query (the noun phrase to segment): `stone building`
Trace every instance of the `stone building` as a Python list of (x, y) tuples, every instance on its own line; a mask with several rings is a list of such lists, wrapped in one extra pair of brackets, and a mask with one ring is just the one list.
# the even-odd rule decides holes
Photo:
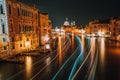
[(38, 40), (40, 40), (40, 44), (43, 45), (49, 41), (51, 37), (51, 33), (52, 27), (51, 20), (50, 22), (49, 17), (47, 13), (39, 13), (39, 32), (42, 32), (38, 35), (40, 35), (40, 39)]
[[(39, 37), (37, 28), (38, 26), (38, 9), (33, 6), (29, 6), (23, 3), (19, 2), (16, 0), (0, 0), (0, 10), (1, 8), (0, 13), (0, 42), (2, 46), (1, 47), (3, 54), (5, 55), (10, 54), (8, 55), (13, 54), (20, 53), (24, 51), (32, 50), (39, 46), (39, 39), (38, 39)], [(1, 56), (3, 56), (2, 54)]]
[(87, 28), (85, 29), (87, 29), (86, 32), (87, 33), (92, 34), (101, 35), (110, 34), (110, 20), (109, 19), (106, 19), (102, 20), (96, 20), (89, 22), (89, 24)]
[(111, 35), (112, 39), (115, 39), (120, 40), (120, 17), (114, 17), (116, 18), (112, 18), (110, 21), (110, 26), (111, 28), (110, 27)]

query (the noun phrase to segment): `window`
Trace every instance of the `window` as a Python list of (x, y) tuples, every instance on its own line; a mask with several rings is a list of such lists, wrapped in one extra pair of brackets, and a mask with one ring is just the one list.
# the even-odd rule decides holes
[(9, 5), (9, 9), (7, 10), (9, 10), (9, 14), (11, 14), (11, 5)]
[(20, 16), (20, 8), (18, 8), (18, 16)]
[(14, 42), (14, 37), (12, 37), (12, 42)]
[(20, 44), (20, 47), (22, 47), (22, 44)]
[(3, 14), (3, 7), (4, 6), (0, 5), (0, 14)]
[(38, 16), (36, 13), (36, 18), (37, 20)]
[(115, 32), (115, 27), (114, 30)]
[(29, 41), (29, 38), (27, 38), (26, 41)]
[(20, 41), (22, 41), (22, 37), (20, 35)]
[(19, 32), (21, 32), (21, 27), (19, 23)]
[(32, 44), (32, 39), (31, 41), (31, 46)]
[(13, 32), (13, 28), (12, 23), (10, 24), (11, 28), (11, 32)]
[(3, 38), (3, 42), (6, 43), (6, 38)]
[(4, 50), (7, 50), (7, 48), (8, 47), (4, 46)]
[(5, 33), (5, 28), (3, 23), (2, 26), (2, 33)]
[(13, 44), (12, 48), (15, 49), (15, 46)]

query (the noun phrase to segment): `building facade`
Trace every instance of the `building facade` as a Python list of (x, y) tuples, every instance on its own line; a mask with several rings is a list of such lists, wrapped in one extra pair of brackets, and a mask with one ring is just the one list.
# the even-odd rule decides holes
[(105, 34), (110, 35), (112, 39), (119, 40), (120, 42), (120, 17), (113, 17), (111, 18), (106, 20), (102, 19), (104, 20), (96, 20), (89, 22), (89, 24), (86, 29), (86, 33), (91, 34), (96, 34), (100, 32), (103, 34)]
[(111, 29), (110, 27), (111, 34), (111, 37), (114, 39), (120, 40), (120, 17), (115, 17), (117, 18), (112, 18), (110, 22)]
[(52, 31), (52, 25), (50, 19), (49, 21), (49, 17), (47, 13), (39, 13), (39, 30), (40, 34), (38, 35), (40, 35), (40, 39), (38, 40), (40, 40), (40, 44), (43, 45), (45, 44), (50, 40)]
[(106, 20), (96, 20), (89, 22), (89, 24), (86, 29), (86, 33), (90, 34), (103, 35), (111, 33), (110, 32), (110, 22), (109, 21), (111, 20), (108, 19)]
[[(34, 49), (39, 46), (39, 39), (38, 39), (39, 37), (37, 29), (38, 25), (38, 9), (33, 6), (29, 6), (23, 3), (19, 2), (15, 0), (0, 0), (0, 10), (1, 8), (0, 13), (0, 43), (1, 47), (0, 48), (2, 49), (1, 52), (4, 52), (2, 54), (6, 55), (10, 54), (8, 55), (20, 53), (25, 51), (29, 51)], [(4, 55), (0, 55), (2, 56)]]

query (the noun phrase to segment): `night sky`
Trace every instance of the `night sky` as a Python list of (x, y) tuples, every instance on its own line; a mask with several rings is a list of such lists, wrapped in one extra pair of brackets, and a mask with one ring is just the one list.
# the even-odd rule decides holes
[(27, 4), (31, 5), (35, 4), (37, 7), (38, 9), (39, 7), (40, 12), (41, 12), (45, 13), (44, 12), (49, 14), (49, 18), (50, 18), (53, 24), (53, 27), (59, 26), (63, 24), (65, 20), (66, 16), (69, 20), (69, 21), (73, 21), (72, 20), (76, 21), (76, 24), (79, 25), (84, 25), (84, 26), (89, 23), (88, 22), (93, 20), (94, 19), (101, 19), (113, 17), (120, 16), (120, 1), (118, 0), (19, 0)]

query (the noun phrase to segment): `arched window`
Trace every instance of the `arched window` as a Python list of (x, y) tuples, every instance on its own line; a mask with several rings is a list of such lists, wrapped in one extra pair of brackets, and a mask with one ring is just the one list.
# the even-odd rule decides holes
[(9, 9), (9, 14), (11, 14), (11, 5), (9, 3), (9, 8), (8, 11)]

